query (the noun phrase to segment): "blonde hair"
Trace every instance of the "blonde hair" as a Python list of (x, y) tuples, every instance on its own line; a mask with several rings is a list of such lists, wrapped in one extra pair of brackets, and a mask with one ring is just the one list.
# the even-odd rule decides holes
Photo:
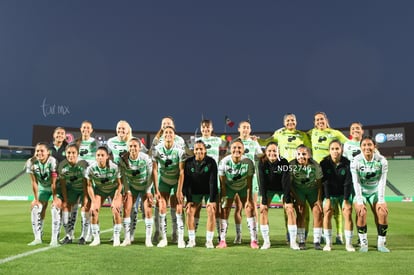
[(124, 141), (127, 141), (131, 139), (132, 137), (132, 129), (130, 125), (127, 121), (123, 120), (119, 120), (121, 121), (118, 121), (116, 128), (118, 128), (120, 124), (125, 124), (128, 131), (128, 132)]

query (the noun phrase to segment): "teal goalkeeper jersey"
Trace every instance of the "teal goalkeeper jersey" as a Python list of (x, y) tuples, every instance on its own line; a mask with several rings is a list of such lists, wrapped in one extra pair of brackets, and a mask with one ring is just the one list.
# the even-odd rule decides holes
[(60, 181), (64, 180), (68, 189), (71, 189), (77, 191), (83, 191), (84, 183), (84, 175), (88, 166), (88, 163), (84, 160), (80, 160), (75, 164), (74, 165), (70, 164), (67, 160), (65, 160), (60, 163), (58, 167), (58, 171), (59, 181)]
[(343, 133), (337, 130), (330, 128), (324, 130), (320, 130), (313, 128), (307, 132), (311, 139), (313, 159), (319, 163), (325, 156), (329, 155), (329, 143), (333, 140), (339, 140), (343, 144), (348, 140)]

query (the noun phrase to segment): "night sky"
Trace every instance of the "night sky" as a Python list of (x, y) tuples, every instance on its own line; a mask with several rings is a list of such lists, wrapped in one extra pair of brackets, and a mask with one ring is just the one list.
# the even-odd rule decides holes
[(8, 139), (10, 145), (31, 145), (33, 124), (79, 127), (83, 120), (91, 120), (95, 129), (115, 129), (118, 120), (124, 119), (130, 122), (134, 130), (158, 131), (162, 116), (174, 116), (178, 132), (191, 132), (197, 128), (202, 117), (212, 119), (217, 133), (224, 130), (224, 118), (227, 114), (235, 123), (250, 118), (253, 131), (272, 131), (282, 126), (282, 116), (290, 111), (297, 115), (299, 129), (307, 130), (313, 126), (313, 114), (317, 111), (326, 111), (332, 128), (346, 127), (353, 121), (360, 121), (366, 125), (413, 121), (414, 7), (413, 1), (80, 1), (0, 1), (0, 89), (1, 97), (0, 120), (0, 139)]

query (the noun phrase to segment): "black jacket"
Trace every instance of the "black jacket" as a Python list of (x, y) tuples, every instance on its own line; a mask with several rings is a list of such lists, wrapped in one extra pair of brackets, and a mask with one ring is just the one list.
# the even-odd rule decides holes
[(283, 158), (272, 163), (267, 160), (263, 161), (259, 160), (258, 168), (259, 178), (259, 190), (262, 197), (262, 204), (267, 204), (267, 191), (274, 191), (283, 194), (284, 200), (287, 204), (288, 203), (292, 202), (290, 194), (291, 190), (289, 164), (287, 160)]
[(326, 156), (320, 163), (322, 169), (323, 175), (323, 179), (322, 179), (324, 190), (324, 194), (325, 198), (343, 196), (345, 200), (348, 200), (353, 191), (353, 187), (352, 176), (350, 170), (350, 161), (346, 158), (342, 156), (338, 165), (333, 162), (330, 156)]

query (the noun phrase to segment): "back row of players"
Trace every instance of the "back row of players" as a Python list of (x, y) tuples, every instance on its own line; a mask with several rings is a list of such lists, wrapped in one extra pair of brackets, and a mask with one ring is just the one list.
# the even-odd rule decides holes
[[(366, 204), (369, 204), (374, 214), (378, 233), (377, 250), (383, 252), (389, 252), (385, 245), (388, 224), (387, 219), (388, 212), (384, 194), (387, 171), (387, 161), (376, 149), (375, 141), (370, 137), (363, 137), (362, 124), (353, 122), (350, 127), (351, 139), (346, 138), (340, 131), (330, 128), (326, 114), (318, 111), (315, 115), (315, 127), (306, 133), (296, 129), (297, 122), (294, 114), (285, 114), (284, 126), (265, 141), (251, 135), (251, 124), (247, 121), (240, 122), (238, 129), (240, 136), (230, 143), (228, 155), (219, 160), (219, 150), (222, 140), (214, 136), (212, 120), (201, 121), (201, 137), (196, 140), (193, 151), (189, 150), (182, 138), (175, 133), (174, 120), (170, 117), (165, 117), (148, 153), (145, 147), (138, 138), (132, 136), (132, 130), (127, 121), (119, 121), (116, 128), (117, 136), (109, 139), (106, 146), (99, 146), (92, 136), (92, 122), (84, 121), (81, 126), (81, 136), (75, 143), (65, 144), (65, 130), (59, 127), (53, 133), (53, 144), (40, 143), (36, 145), (34, 156), (27, 161), (26, 169), (30, 176), (34, 194), (31, 213), (34, 240), (29, 245), (42, 244), (43, 222), (48, 201), (52, 196), (52, 235), (50, 245), (56, 247), (62, 224), (65, 231), (64, 243), (72, 243), (77, 206), (81, 202), (82, 231), (78, 244), (89, 242), (91, 246), (100, 245), (99, 210), (107, 198), (111, 198), (111, 207), (114, 219), (113, 234), (113, 246), (129, 246), (134, 238), (137, 211), (133, 207), (137, 198), (141, 198), (145, 220), (146, 235), (145, 245), (151, 248), (156, 241), (158, 247), (168, 246), (166, 214), (169, 203), (172, 220), (172, 242), (176, 242), (179, 248), (194, 247), (199, 213), (204, 200), (207, 209), (206, 248), (214, 248), (214, 224), (219, 232), (219, 242), (217, 248), (227, 248), (226, 236), (231, 206), (235, 203), (236, 243), (241, 243), (241, 209), (245, 210), (250, 236), (250, 246), (255, 249), (259, 248), (256, 226), (258, 217), (256, 205), (260, 196), (260, 229), (263, 239), (262, 249), (270, 248), (268, 209), (275, 195), (282, 197), (287, 221), (287, 229), (291, 248), (295, 250), (306, 249), (306, 209), (309, 204), (313, 217), (313, 241), (315, 249), (323, 250), (320, 244), (323, 234), (326, 244), (323, 249), (330, 252), (332, 233), (331, 217), (337, 207), (342, 210), (345, 223), (345, 247), (347, 251), (354, 251), (353, 242), (352, 202), (357, 214), (357, 228), (361, 252), (368, 251)], [(183, 209), (187, 211), (188, 244), (184, 240)], [(122, 225), (124, 229), (124, 241), (120, 242)], [(154, 197), (156, 202), (153, 219), (152, 214)], [(264, 154), (259, 144), (265, 145)], [(340, 235), (342, 231), (339, 221)]]

